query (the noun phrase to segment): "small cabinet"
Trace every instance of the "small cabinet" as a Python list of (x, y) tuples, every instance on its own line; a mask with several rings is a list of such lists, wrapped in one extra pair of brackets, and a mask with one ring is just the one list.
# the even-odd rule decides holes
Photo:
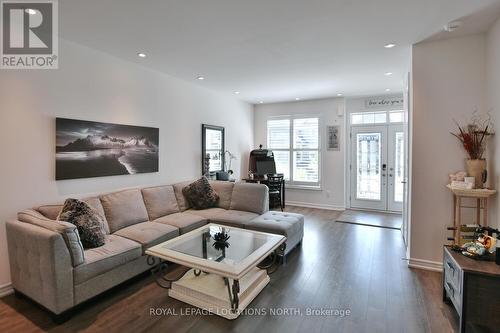
[(455, 263), (451, 256), (446, 252), (444, 254), (443, 266), (444, 264), (444, 274), (443, 279), (444, 289), (449, 299), (453, 304), (458, 311), (462, 310), (461, 309), (461, 303), (462, 299), (461, 288), (462, 275), (463, 273), (459, 266)]
[(500, 328), (500, 266), (492, 262), (474, 260), (452, 251), (445, 245), (443, 255), (443, 300), (453, 306), (456, 310), (460, 318), (459, 328), (461, 333), (468, 332), (498, 332)]

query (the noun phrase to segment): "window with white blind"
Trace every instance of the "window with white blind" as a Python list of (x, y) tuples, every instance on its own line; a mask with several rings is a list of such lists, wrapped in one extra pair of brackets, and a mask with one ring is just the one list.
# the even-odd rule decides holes
[(273, 151), (276, 165), (276, 169), (278, 173), (282, 173), (289, 184), (300, 186), (317, 187), (320, 185), (320, 153), (319, 130), (319, 117), (303, 117), (274, 118), (267, 120), (267, 148)]

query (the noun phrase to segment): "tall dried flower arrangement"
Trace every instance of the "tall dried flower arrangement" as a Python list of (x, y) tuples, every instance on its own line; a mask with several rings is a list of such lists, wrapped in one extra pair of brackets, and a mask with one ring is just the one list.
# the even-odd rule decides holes
[(455, 122), (459, 132), (453, 133), (450, 133), (457, 138), (462, 144), (468, 155), (470, 160), (478, 160), (483, 159), (484, 151), (485, 153), (487, 138), (494, 133), (492, 132), (493, 125), (489, 114), (484, 115), (480, 115), (474, 112), (470, 122), (465, 125), (460, 125), (456, 120)]

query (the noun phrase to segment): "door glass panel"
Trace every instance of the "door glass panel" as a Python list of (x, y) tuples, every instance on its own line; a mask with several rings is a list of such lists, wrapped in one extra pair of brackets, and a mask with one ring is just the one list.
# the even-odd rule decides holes
[(394, 167), (395, 165), (394, 172), (394, 202), (403, 202), (403, 193), (404, 187), (402, 182), (404, 179), (404, 136), (403, 132), (395, 132), (395, 152), (394, 157), (395, 155)]
[(385, 123), (387, 120), (387, 113), (384, 111), (380, 111), (376, 112), (367, 112), (355, 113), (351, 113), (351, 123), (352, 125), (361, 124), (370, 124)]
[(381, 200), (381, 173), (380, 167), (382, 150), (381, 149), (381, 133), (358, 133), (356, 138), (357, 152), (357, 163), (356, 167), (357, 181), (357, 191), (356, 196), (358, 199), (377, 200)]

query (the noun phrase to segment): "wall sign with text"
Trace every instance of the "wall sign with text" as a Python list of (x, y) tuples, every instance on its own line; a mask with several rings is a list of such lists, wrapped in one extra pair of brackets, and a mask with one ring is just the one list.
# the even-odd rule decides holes
[(365, 107), (368, 108), (372, 108), (391, 107), (403, 107), (404, 103), (404, 101), (403, 97), (380, 97), (378, 98), (369, 98), (365, 100)]

